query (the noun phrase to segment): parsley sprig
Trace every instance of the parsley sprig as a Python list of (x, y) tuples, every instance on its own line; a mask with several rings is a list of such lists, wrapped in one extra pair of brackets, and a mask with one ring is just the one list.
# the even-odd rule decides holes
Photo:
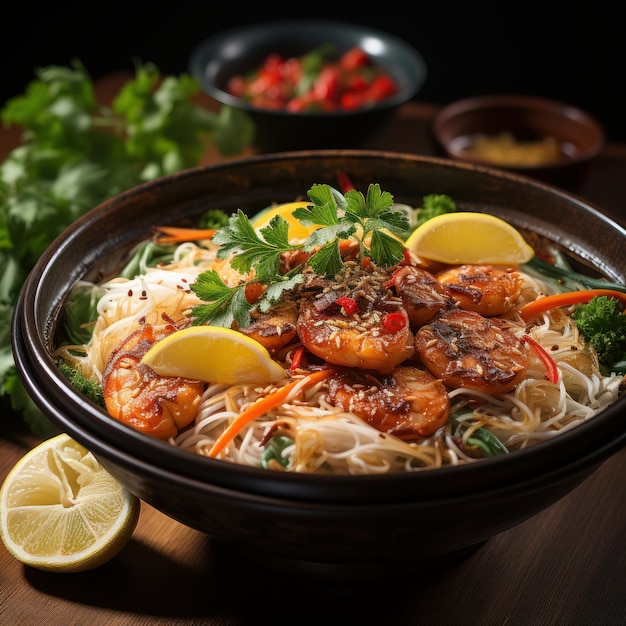
[[(306, 240), (295, 245), (289, 242), (287, 221), (279, 215), (274, 216), (267, 226), (256, 232), (245, 213), (239, 210), (230, 217), (228, 225), (216, 232), (212, 240), (219, 245), (217, 255), (219, 259), (230, 259), (231, 266), (249, 279), (233, 287), (226, 285), (215, 271), (209, 270), (199, 275), (192, 288), (203, 302), (195, 307), (192, 313), (195, 324), (209, 324), (230, 327), (235, 320), (240, 327), (250, 325), (252, 310), (266, 312), (287, 291), (292, 290), (304, 280), (301, 265), (284, 274), (279, 271), (281, 253), (301, 251), (313, 253), (307, 262), (318, 276), (333, 276), (342, 271), (341, 241), (352, 241), (358, 245), (360, 258), (369, 257), (377, 266), (385, 267), (403, 260), (404, 244), (389, 233), (405, 237), (409, 229), (409, 221), (404, 213), (393, 209), (393, 195), (383, 192), (378, 184), (370, 184), (365, 196), (357, 190), (350, 190), (344, 195), (328, 185), (315, 183), (307, 193), (312, 203), (305, 208), (297, 208), (292, 214), (305, 226), (318, 226)], [(251, 304), (246, 297), (246, 289), (253, 283), (261, 284), (264, 290), (261, 298)]]

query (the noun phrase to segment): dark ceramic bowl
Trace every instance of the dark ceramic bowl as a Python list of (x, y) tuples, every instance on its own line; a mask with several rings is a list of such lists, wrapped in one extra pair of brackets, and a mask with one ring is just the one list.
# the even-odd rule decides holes
[[(454, 102), (441, 109), (433, 120), (433, 134), (441, 153), (453, 158), (497, 167), (536, 178), (572, 191), (577, 191), (583, 183), (587, 168), (591, 162), (602, 150), (605, 144), (604, 128), (589, 114), (569, 104), (545, 98), (523, 95), (509, 95), (504, 94), (472, 97)], [(496, 141), (486, 150), (470, 151), (473, 141), (480, 135)], [(502, 146), (503, 132), (514, 140), (513, 148), (515, 156), (521, 155), (527, 162), (511, 163), (511, 147)], [(548, 138), (553, 139), (559, 153), (555, 159), (552, 149), (537, 148), (537, 142), (543, 142)], [(531, 163), (528, 158), (549, 157), (546, 161)], [(527, 146), (520, 149), (520, 142), (524, 142)]]
[(12, 341), (17, 369), (30, 395), (51, 421), (93, 452), (104, 466), (136, 495), (169, 516), (270, 567), (301, 574), (341, 578), (375, 576), (457, 558), (493, 536), (530, 518), (570, 492), (626, 443), (626, 396), (581, 426), (528, 449), (468, 465), (407, 474), (333, 477), (261, 470), (197, 456), (140, 433), (115, 420), (77, 393), (60, 374), (51, 356), (61, 307), (77, 280), (92, 278), (148, 235), (152, 225), (192, 222), (208, 208), (255, 211), (274, 202), (285, 202), (302, 195), (315, 183), (334, 183), (338, 169), (346, 173), (359, 189), (376, 181), (398, 201), (416, 205), (426, 193), (446, 193), (456, 200), (460, 209), (492, 212), (521, 228), (531, 228), (564, 247), (583, 263), (593, 264), (612, 280), (626, 282), (626, 231), (579, 198), (521, 176), (444, 159), (380, 152), (331, 150), (267, 155), (186, 171), (137, 187), (100, 205), (70, 226), (45, 252), (26, 281), (15, 309), (12, 325)]
[[(191, 74), (197, 78), (206, 93), (221, 103), (243, 110), (249, 114), (255, 125), (256, 132), (254, 144), (263, 151), (298, 150), (324, 148), (357, 148), (365, 138), (381, 126), (397, 110), (398, 106), (415, 96), (425, 82), (427, 71), (423, 58), (413, 47), (398, 37), (367, 26), (327, 20), (293, 20), (268, 22), (245, 26), (220, 33), (201, 42), (193, 52), (189, 64)], [(398, 93), (372, 106), (351, 111), (290, 113), (284, 110), (272, 110), (256, 107), (226, 92), (227, 80), (237, 74), (245, 74), (258, 68), (270, 53), (279, 53), (285, 58), (298, 57), (324, 44), (333, 44), (338, 55), (356, 46), (365, 50), (375, 65), (384, 69), (399, 85)]]

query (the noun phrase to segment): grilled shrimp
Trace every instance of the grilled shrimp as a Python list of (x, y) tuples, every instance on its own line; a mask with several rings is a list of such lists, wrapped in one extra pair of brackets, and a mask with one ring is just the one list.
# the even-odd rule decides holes
[[(374, 307), (365, 314), (347, 316), (340, 312), (318, 311), (313, 301), (306, 301), (301, 304), (297, 325), (298, 334), (302, 343), (310, 352), (332, 364), (389, 372), (396, 366), (412, 356), (414, 351), (414, 337), (411, 331), (406, 310), (397, 307), (390, 310), (380, 307)], [(384, 326), (387, 314), (395, 315), (397, 329), (390, 330)]]
[(331, 364), (390, 372), (396, 366), (412, 356), (414, 349), (414, 336), (410, 328), (408, 316), (400, 300), (383, 287), (389, 277), (383, 272), (364, 270), (356, 264), (347, 264), (346, 273), (338, 282), (315, 278), (313, 286), (318, 292), (315, 296), (303, 297), (300, 302), (300, 310), (297, 322), (297, 333), (303, 345), (312, 353)]
[(277, 350), (289, 344), (296, 336), (296, 325), (298, 314), (297, 306), (295, 302), (290, 300), (283, 300), (272, 307), (267, 313), (259, 314), (250, 325), (237, 329), (242, 333), (259, 342), (267, 349), (271, 351)]
[(490, 394), (504, 393), (512, 389), (523, 380), (529, 365), (528, 349), (507, 326), (506, 322), (496, 318), (486, 318), (475, 312), (456, 309), (439, 314), (433, 321), (418, 330), (415, 337), (415, 350), (425, 367), (435, 376), (442, 379), (449, 388), (471, 388)]
[(462, 265), (443, 270), (436, 275), (437, 280), (446, 290), (460, 308), (477, 312), (484, 316), (488, 317), (501, 315), (511, 310), (520, 296), (523, 283), (523, 279), (519, 271), (513, 267), (485, 265)]
[(450, 403), (446, 388), (443, 383), (427, 371), (409, 366), (398, 366), (390, 373), (381, 375), (374, 372), (338, 371), (329, 380), (329, 388), (326, 399), (332, 405), (355, 414), (378, 430), (408, 440), (429, 437), (448, 422)]
[(433, 318), (437, 312), (453, 306), (454, 302), (445, 289), (431, 273), (424, 269), (414, 266), (407, 265), (401, 267), (394, 272), (390, 281), (396, 292), (402, 298), (402, 303), (408, 314), (411, 324), (414, 328), (423, 325)]
[(140, 431), (162, 439), (166, 439), (176, 436), (179, 430), (192, 422), (195, 417), (204, 389), (204, 383), (179, 377), (168, 377), (160, 376), (150, 367), (141, 363), (142, 358), (152, 345), (175, 330), (174, 326), (169, 325), (162, 330), (156, 331), (152, 325), (145, 325), (130, 334), (112, 353), (103, 372), (102, 385), (107, 411), (113, 417)]

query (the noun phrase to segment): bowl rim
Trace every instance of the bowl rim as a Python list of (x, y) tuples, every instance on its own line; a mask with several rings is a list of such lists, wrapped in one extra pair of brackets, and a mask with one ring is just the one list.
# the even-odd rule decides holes
[[(422, 55), (411, 45), (400, 37), (377, 28), (356, 23), (330, 19), (287, 19), (283, 20), (270, 20), (234, 27), (217, 33), (203, 40), (193, 49), (188, 64), (190, 73), (197, 79), (204, 90), (217, 101), (257, 115), (266, 115), (270, 117), (298, 117), (312, 119), (327, 119), (331, 117), (347, 117), (394, 108), (413, 98), (425, 83), (428, 72), (426, 63)], [(290, 41), (297, 41), (298, 37), (305, 36), (315, 29), (329, 37), (347, 36), (357, 41), (363, 39), (392, 47), (396, 57), (401, 59), (406, 72), (407, 82), (397, 93), (369, 107), (365, 107), (349, 111), (339, 110), (331, 112), (309, 111), (290, 113), (284, 110), (273, 110), (254, 106), (230, 94), (216, 84), (213, 79), (219, 68), (216, 64), (225, 54), (233, 55), (231, 43), (233, 39), (270, 37), (270, 41), (280, 41), (288, 33)], [(262, 47), (270, 49), (273, 45), (264, 43)], [(327, 41), (322, 38), (319, 43)]]
[(470, 159), (464, 156), (458, 151), (453, 149), (445, 138), (445, 125), (456, 117), (468, 112), (482, 109), (487, 110), (494, 108), (527, 108), (531, 110), (560, 114), (573, 123), (582, 123), (594, 134), (594, 142), (589, 149), (571, 156), (559, 162), (536, 165), (518, 165), (512, 166), (500, 165), (503, 169), (532, 172), (538, 170), (546, 170), (557, 169), (570, 165), (586, 162), (594, 158), (600, 154), (606, 145), (606, 132), (602, 124), (592, 114), (577, 106), (561, 100), (537, 95), (517, 93), (497, 93), (471, 96), (450, 102), (437, 111), (432, 121), (431, 127), (434, 137), (441, 147), (450, 157), (468, 162), (490, 164), (478, 159)]
[[(244, 484), (248, 492), (267, 494), (273, 491), (283, 497), (300, 498), (304, 488), (311, 499), (342, 501), (350, 493), (350, 502), (356, 502), (369, 497), (371, 486), (394, 486), (396, 496), (378, 493), (379, 503), (392, 501), (399, 493), (422, 493), (424, 498), (459, 496), (462, 491), (477, 481), (484, 488), (496, 489), (513, 477), (519, 478), (519, 468), (528, 462), (548, 468), (555, 462), (543, 453), (549, 449), (553, 456), (575, 464), (579, 450), (586, 448), (586, 441), (591, 435), (600, 442), (604, 456), (626, 445), (626, 430), (619, 412), (625, 399), (605, 409), (601, 415), (550, 440), (509, 455), (462, 466), (448, 466), (430, 471), (372, 476), (331, 476), (276, 472), (232, 464), (224, 473), (225, 461), (199, 457), (147, 436), (115, 420), (72, 388), (59, 371), (48, 349), (44, 336), (55, 322), (51, 319), (39, 319), (42, 315), (40, 284), (47, 277), (55, 276), (53, 262), (60, 254), (69, 254), (73, 238), (81, 237), (93, 225), (139, 194), (147, 194), (154, 198), (179, 181), (201, 177), (207, 171), (221, 174), (225, 170), (282, 162), (286, 159), (341, 158), (402, 159), (417, 167), (442, 167), (448, 172), (483, 175), (492, 184), (508, 183), (515, 187), (522, 185), (541, 193), (549, 192), (605, 224), (626, 240), (626, 230), (588, 202), (569, 193), (523, 176), (496, 169), (434, 157), (364, 150), (320, 150), (259, 155), (213, 165), (202, 166), (155, 180), (126, 191), (96, 207), (70, 225), (40, 257), (21, 290), (11, 321), (11, 340), (17, 369), (29, 394), (42, 409), (53, 413), (57, 421), (89, 449), (101, 436), (103, 445), (112, 445), (125, 451), (145, 449), (156, 455), (170, 449), (169, 460), (164, 467), (176, 467), (177, 472), (196, 480), (205, 479), (223, 487)], [(84, 275), (95, 260), (82, 259), (78, 271)], [(55, 292), (53, 299), (56, 306), (67, 295)], [(446, 494), (437, 495), (445, 485)], [(454, 489), (449, 487), (460, 479)], [(60, 393), (55, 399), (51, 392)]]

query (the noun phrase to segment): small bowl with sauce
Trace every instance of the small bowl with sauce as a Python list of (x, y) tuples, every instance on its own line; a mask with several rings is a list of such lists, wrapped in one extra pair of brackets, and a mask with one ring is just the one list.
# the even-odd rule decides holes
[(548, 183), (574, 191), (580, 190), (588, 164), (603, 150), (605, 143), (605, 133), (601, 124), (585, 111), (563, 102), (535, 96), (503, 94), (472, 97), (456, 101), (442, 108), (433, 119), (433, 135), (442, 153), (454, 159), (500, 168), (536, 178)]

